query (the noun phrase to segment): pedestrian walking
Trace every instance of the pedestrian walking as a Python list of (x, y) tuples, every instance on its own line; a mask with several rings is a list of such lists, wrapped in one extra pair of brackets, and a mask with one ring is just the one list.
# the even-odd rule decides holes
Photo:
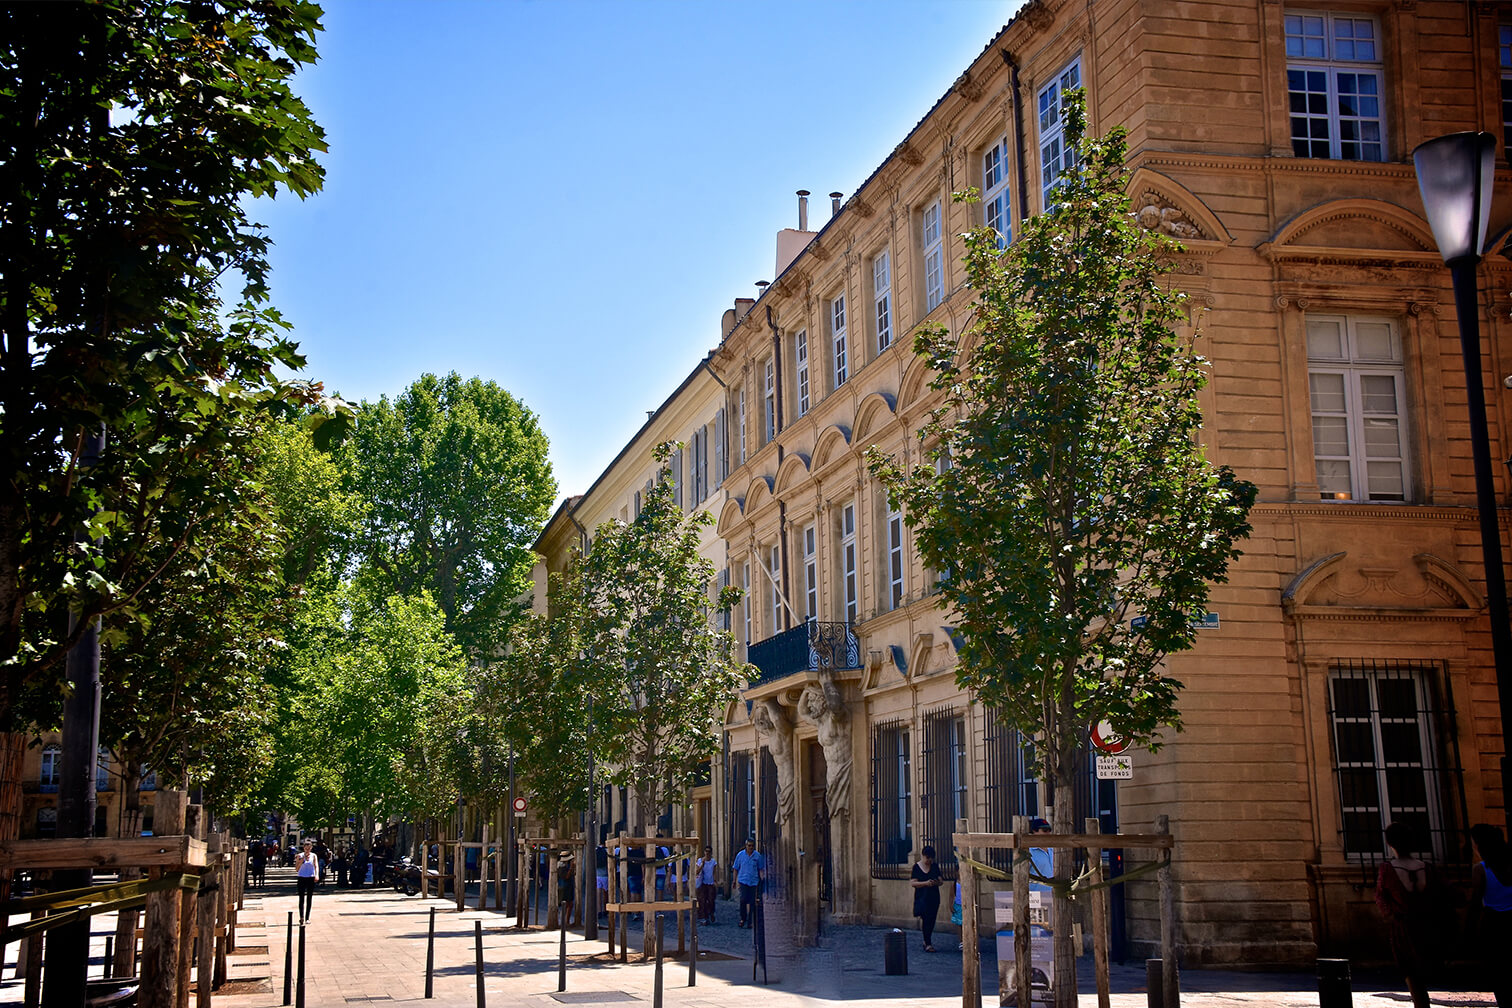
[(740, 927), (747, 928), (754, 926), (757, 899), (765, 880), (766, 868), (764, 856), (757, 852), (755, 838), (748, 838), (742, 851), (737, 854), (732, 867), (739, 887), (739, 899)]
[(1440, 940), (1445, 928), (1445, 902), (1441, 885), (1428, 864), (1411, 853), (1414, 847), (1412, 830), (1404, 823), (1394, 822), (1386, 827), (1385, 836), (1390, 856), (1378, 869), (1375, 901), (1386, 925), (1393, 959), (1403, 974), (1415, 1008), (1430, 1008), (1428, 981), (1441, 969), (1442, 961)]
[(314, 848), (314, 841), (306, 837), (302, 844), (302, 849), (296, 857), (296, 875), (299, 919), (303, 922), (308, 920), (311, 913), (315, 889), (321, 878), (322, 864)]
[(717, 861), (713, 855), (712, 848), (706, 845), (703, 849), (703, 854), (697, 861), (694, 868), (699, 921), (704, 924), (714, 925)]
[(367, 881), (366, 875), (369, 863), (369, 853), (359, 838), (355, 843), (355, 848), (353, 856), (353, 868), (351, 883), (353, 887), (362, 887)]
[(339, 889), (345, 889), (348, 884), (348, 855), (344, 844), (338, 844), (332, 857), (331, 866), (334, 870), (335, 876), (335, 886)]
[(1482, 823), (1471, 827), (1471, 837), (1479, 860), (1472, 869), (1472, 918), (1477, 950), (1485, 968), (1485, 980), (1494, 995), (1498, 1008), (1512, 1008), (1512, 967), (1508, 960), (1508, 950), (1512, 948), (1512, 850), (1498, 827)]
[(932, 953), (936, 950), (932, 943), (933, 933), (941, 902), (940, 891), (942, 876), (939, 866), (935, 861), (935, 847), (926, 844), (922, 849), (920, 860), (912, 866), (910, 879), (914, 892), (913, 916), (920, 918), (923, 941), (923, 951)]
[(249, 863), (251, 879), (251, 885), (255, 887), (262, 887), (265, 883), (265, 872), (267, 857), (267, 851), (265, 846), (260, 840), (251, 844), (249, 848)]

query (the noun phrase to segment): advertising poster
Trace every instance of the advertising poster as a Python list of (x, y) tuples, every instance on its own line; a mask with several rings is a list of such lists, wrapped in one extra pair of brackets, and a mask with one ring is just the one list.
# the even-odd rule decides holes
[[(1029, 895), (1029, 915), (1031, 979), (1031, 999), (1049, 1001), (1053, 968), (1053, 901), (1047, 887), (1032, 883)], [(998, 928), (996, 938), (1001, 1006), (1012, 1006), (1017, 1004), (1014, 974), (1014, 893), (1010, 890), (994, 892), (994, 918)]]

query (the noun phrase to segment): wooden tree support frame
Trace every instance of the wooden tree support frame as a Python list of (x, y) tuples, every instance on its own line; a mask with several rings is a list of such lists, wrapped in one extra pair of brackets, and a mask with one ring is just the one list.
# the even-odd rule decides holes
[[(156, 797), (157, 822), (169, 835), (147, 837), (59, 839), (0, 842), (0, 874), (20, 869), (41, 870), (79, 869), (144, 871), (150, 891), (145, 894), (145, 926), (131, 937), (143, 940), (141, 976), (137, 1003), (145, 1008), (187, 1008), (191, 989), (195, 991), (197, 1008), (210, 1008), (211, 991), (226, 982), (229, 956), (236, 949), (237, 912), (243, 900), (247, 854), (246, 844), (223, 832), (204, 837), (206, 816), (202, 807), (188, 805), (186, 792), (164, 789)], [(86, 913), (113, 909), (116, 905), (103, 902), (115, 890), (131, 889), (134, 883), (125, 879), (121, 885), (94, 887), (100, 899), (80, 899)], [(186, 874), (196, 876), (183, 884), (155, 886), (169, 876)], [(135, 941), (119, 961), (135, 964)], [(27, 991), (33, 990), (32, 977), (28, 974)]]
[[(627, 935), (629, 914), (670, 911), (677, 915), (678, 938), (677, 953), (684, 953), (690, 939), (696, 948), (697, 936), (696, 903), (693, 893), (691, 866), (702, 848), (702, 839), (698, 837), (634, 837), (622, 832), (613, 841), (614, 847), (608, 850), (609, 890), (605, 908), (610, 916), (607, 938), (609, 955), (615, 956), (618, 933), (618, 961), (628, 962)], [(684, 865), (685, 869), (676, 871), (677, 896), (669, 899), (629, 901), (629, 875), (633, 859), (622, 853), (640, 847), (643, 854), (638, 863), (642, 871), (653, 871), (659, 863), (667, 866)], [(657, 857), (657, 847), (668, 847), (672, 853), (666, 858)], [(687, 936), (684, 929), (683, 911), (688, 911)], [(642, 878), (643, 897), (647, 880)]]
[[(473, 849), (479, 850), (479, 876), (480, 888), (477, 910), (487, 909), (490, 880), (495, 888), (493, 909), (504, 910), (505, 853), (502, 843), (492, 840), (486, 833), (483, 841), (453, 841), (441, 843), (442, 861), (437, 867), (442, 873), (442, 886), (449, 877), (453, 884), (453, 895), (459, 912), (465, 909), (466, 876), (466, 850)], [(443, 863), (449, 858), (451, 865), (449, 874)]]
[[(585, 869), (587, 845), (585, 839), (579, 834), (569, 838), (557, 837), (520, 837), (516, 839), (517, 855), (515, 925), (521, 928), (529, 926), (529, 915), (536, 910), (536, 901), (527, 897), (527, 869), (532, 863), (535, 855), (544, 850), (549, 854), (547, 880), (553, 879), (559, 858), (564, 853), (574, 854), (579, 873)], [(555, 899), (548, 903), (553, 914), (557, 909)], [(552, 890), (547, 889), (548, 897)]]
[[(1027, 851), (1030, 847), (1086, 849), (1089, 854), (1089, 871), (1078, 890), (1090, 894), (1094, 944), (1093, 955), (1099, 1008), (1110, 1008), (1108, 896), (1102, 873), (1102, 850), (1134, 848), (1168, 852), (1175, 850), (1167, 816), (1157, 816), (1155, 834), (1102, 834), (1097, 818), (1085, 819), (1085, 834), (1030, 834), (1027, 817), (1015, 817), (1015, 833), (953, 833), (954, 849), (964, 857), (960, 861), (963, 932), (963, 1008), (982, 1008), (981, 955), (977, 932), (979, 917), (977, 896), (978, 874), (972, 863), (986, 850)], [(1028, 921), (1030, 879), (1027, 858), (1015, 857), (1013, 866), (1015, 957), (1015, 984), (1018, 1004), (1026, 1008), (1030, 1003), (1030, 953)], [(1161, 929), (1161, 952), (1164, 1008), (1180, 1008), (1176, 973), (1174, 903), (1169, 857), (1157, 867)], [(1122, 883), (1122, 877), (1107, 884)]]

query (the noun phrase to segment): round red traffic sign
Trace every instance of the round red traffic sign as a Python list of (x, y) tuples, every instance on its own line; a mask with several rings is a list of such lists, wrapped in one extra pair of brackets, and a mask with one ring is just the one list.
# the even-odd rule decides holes
[(1092, 731), (1091, 740), (1094, 747), (1108, 755), (1120, 755), (1128, 748), (1127, 740), (1114, 732), (1110, 723), (1104, 720), (1099, 722)]
[(513, 798), (512, 805), (513, 810), (518, 813), (522, 813), (526, 811), (527, 807), (527, 799), (524, 796)]

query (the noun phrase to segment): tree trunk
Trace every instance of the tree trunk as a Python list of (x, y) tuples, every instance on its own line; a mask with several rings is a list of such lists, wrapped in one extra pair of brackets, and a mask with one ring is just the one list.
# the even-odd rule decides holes
[[(1076, 952), (1073, 940), (1072, 905), (1060, 885), (1074, 877), (1074, 850), (1058, 847), (1053, 850), (1054, 877), (1057, 883), (1053, 898), (1053, 916), (1054, 1002), (1057, 1008), (1077, 1008)], [(1055, 792), (1051, 823), (1053, 834), (1074, 834), (1074, 753), (1069, 761), (1062, 754), (1058, 754), (1058, 765), (1055, 777)]]
[[(123, 812), (117, 826), (117, 835), (122, 838), (136, 837), (140, 833), (142, 817), (140, 795), (141, 764), (124, 758), (121, 762), (122, 776), (122, 798)], [(117, 919), (112, 976), (126, 977), (135, 976), (136, 931), (139, 913), (134, 909), (120, 911)], [(120, 874), (121, 881), (139, 879), (143, 874), (138, 868), (122, 868)]]

